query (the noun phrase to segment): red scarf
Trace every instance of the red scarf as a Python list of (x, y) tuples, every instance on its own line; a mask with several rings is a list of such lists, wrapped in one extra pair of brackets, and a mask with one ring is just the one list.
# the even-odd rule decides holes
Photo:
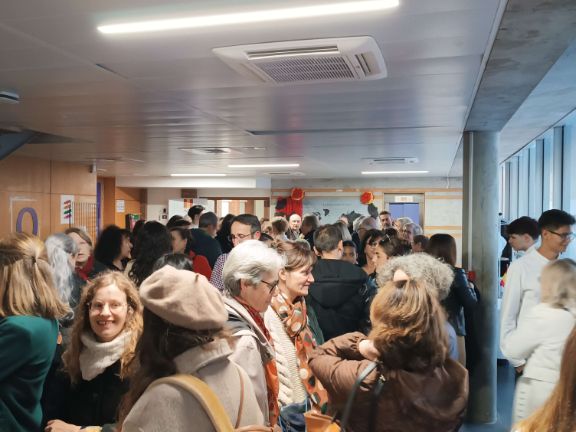
[(77, 267), (76, 270), (78, 274), (84, 281), (88, 281), (92, 272), (94, 268), (94, 262), (95, 260), (93, 255), (90, 255), (88, 260), (86, 262), (83, 267)]
[[(270, 361), (263, 365), (265, 372), (265, 376), (267, 388), (268, 404), (270, 424), (275, 425), (278, 419), (280, 410), (278, 404), (279, 384), (277, 368), (275, 359), (271, 359)], [(273, 344), (270, 334), (264, 323), (263, 319), (259, 312), (239, 297), (235, 297), (235, 300), (242, 304), (263, 333), (271, 345)]]

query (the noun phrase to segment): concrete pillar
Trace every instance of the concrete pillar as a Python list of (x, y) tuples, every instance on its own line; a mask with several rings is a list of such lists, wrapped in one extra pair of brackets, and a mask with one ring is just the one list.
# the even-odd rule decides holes
[(499, 132), (465, 132), (463, 139), (464, 143), (464, 177), (463, 181), (464, 193), (463, 224), (463, 267), (476, 272), (476, 282), (481, 294), (481, 300), (476, 313), (476, 326), (481, 348), (477, 366), (470, 377), (470, 393), (468, 413), (468, 420), (477, 423), (492, 423), (496, 421), (497, 413), (496, 407), (497, 389), (497, 356), (499, 319), (497, 305), (499, 281), (498, 266), (499, 259), (498, 244), (500, 229), (498, 214), (499, 191), (498, 158)]

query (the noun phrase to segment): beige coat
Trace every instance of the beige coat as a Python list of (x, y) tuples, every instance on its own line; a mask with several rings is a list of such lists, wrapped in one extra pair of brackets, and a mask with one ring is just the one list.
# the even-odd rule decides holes
[[(245, 372), (230, 360), (232, 350), (225, 340), (218, 340), (205, 347), (196, 347), (185, 352), (175, 359), (178, 372), (191, 374), (203, 380), (216, 394), (227, 412), (232, 424), (236, 424), (240, 398), (240, 382), (238, 368), (243, 376), (245, 390), (241, 426), (264, 424), (264, 420), (259, 408), (250, 379)], [(122, 432), (186, 432), (190, 431), (201, 432), (212, 432), (216, 430), (198, 401), (187, 391), (169, 384), (161, 384), (149, 390), (146, 390), (131, 410), (124, 422)]]
[(242, 367), (247, 373), (250, 378), (263, 416), (266, 423), (269, 421), (268, 396), (264, 364), (275, 357), (274, 350), (261, 330), (245, 308), (237, 301), (229, 297), (224, 297), (225, 304), (229, 315), (228, 326), (230, 328), (235, 339), (235, 347), (231, 359)]

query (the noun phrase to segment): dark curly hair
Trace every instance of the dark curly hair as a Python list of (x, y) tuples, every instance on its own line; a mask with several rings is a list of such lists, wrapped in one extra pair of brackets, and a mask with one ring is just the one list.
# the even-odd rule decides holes
[(130, 277), (138, 287), (152, 273), (155, 262), (162, 256), (171, 252), (171, 238), (169, 233), (165, 226), (156, 221), (150, 221), (145, 223), (139, 232), (136, 241), (133, 251), (134, 261), (129, 273)]
[(94, 250), (94, 258), (100, 262), (107, 265), (111, 265), (117, 257), (121, 254), (122, 242), (124, 237), (130, 238), (130, 233), (126, 230), (122, 229), (115, 225), (110, 225), (102, 231), (99, 237)]

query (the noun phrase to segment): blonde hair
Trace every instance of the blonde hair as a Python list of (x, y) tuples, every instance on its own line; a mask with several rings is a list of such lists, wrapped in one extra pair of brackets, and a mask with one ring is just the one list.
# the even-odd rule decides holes
[(445, 327), (445, 315), (433, 289), (425, 286), (425, 281), (409, 279), (398, 281), (390, 281), (380, 289), (373, 301), (370, 311), (370, 316), (373, 327), (369, 335), (380, 355), (380, 359), (385, 366), (390, 369), (404, 369), (414, 371), (423, 371), (430, 370), (444, 363), (448, 355), (448, 339)]
[(60, 319), (68, 314), (69, 310), (66, 304), (61, 301), (55, 287), (52, 270), (48, 261), (44, 244), (39, 238), (25, 233), (11, 234), (7, 239), (0, 240), (0, 318), (17, 315), (37, 316), (49, 319)]
[(524, 420), (517, 425), (512, 429), (524, 432), (574, 432), (576, 429), (576, 414), (574, 408), (576, 405), (576, 368), (574, 368), (574, 359), (576, 356), (576, 328), (572, 330), (567, 340), (564, 348), (560, 370), (560, 377), (551, 395), (543, 406), (542, 406), (528, 418)]
[(550, 263), (544, 267), (541, 275), (542, 295), (542, 301), (555, 307), (572, 309), (576, 307), (576, 262), (570, 259), (561, 259)]
[(72, 327), (69, 346), (62, 356), (64, 367), (70, 377), (73, 384), (79, 383), (81, 376), (79, 358), (84, 346), (81, 340), (82, 334), (86, 331), (91, 331), (89, 316), (89, 306), (99, 288), (115, 285), (126, 295), (128, 307), (133, 311), (126, 319), (124, 331), (131, 331), (131, 336), (120, 359), (121, 365), (119, 378), (123, 379), (129, 374), (134, 358), (137, 343), (142, 332), (143, 324), (143, 309), (138, 293), (133, 282), (120, 272), (106, 272), (95, 278), (85, 287), (76, 311), (74, 322)]

